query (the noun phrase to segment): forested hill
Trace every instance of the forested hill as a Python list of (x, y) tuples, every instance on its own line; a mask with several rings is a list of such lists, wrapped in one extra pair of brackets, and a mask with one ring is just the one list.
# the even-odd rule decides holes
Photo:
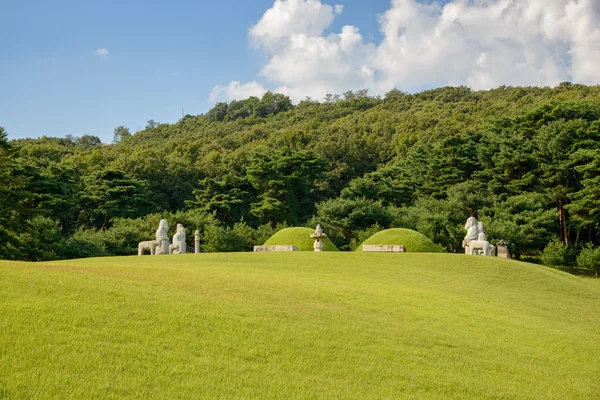
[(383, 98), (367, 96), (366, 91), (351, 92), (317, 101), (307, 99), (294, 106), (285, 95), (267, 93), (263, 97), (218, 104), (205, 115), (187, 115), (174, 125), (149, 122), (147, 128), (132, 135), (126, 127), (115, 128), (115, 143), (106, 146), (93, 136), (9, 140), (2, 129), (0, 144), (0, 242), (0, 258), (31, 260), (133, 253), (137, 241), (152, 237), (160, 216), (186, 224), (189, 240), (195, 228), (201, 230), (204, 251), (249, 250), (283, 225), (323, 225), (339, 248), (349, 250), (374, 231), (392, 226), (416, 229), (449, 251), (460, 251), (464, 222), (471, 213), (485, 222), (491, 241), (505, 238), (517, 254), (538, 254), (550, 243), (554, 250), (563, 249), (558, 241), (568, 244), (565, 263), (584, 242), (595, 241), (600, 220), (600, 88), (566, 83), (554, 88), (502, 87), (488, 92), (448, 87), (411, 94), (393, 90)]

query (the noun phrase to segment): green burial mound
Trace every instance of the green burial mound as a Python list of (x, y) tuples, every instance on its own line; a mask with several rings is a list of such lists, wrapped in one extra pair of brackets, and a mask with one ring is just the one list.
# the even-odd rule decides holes
[(428, 238), (420, 233), (413, 230), (401, 228), (394, 228), (378, 232), (363, 242), (355, 251), (362, 252), (362, 245), (401, 245), (405, 246), (407, 252), (414, 252), (437, 253), (444, 251), (439, 246), (434, 243)]
[[(263, 244), (266, 245), (294, 245), (301, 251), (314, 251), (314, 239), (310, 238), (310, 235), (314, 233), (314, 229), (300, 227), (284, 228), (283, 230), (277, 232)], [(324, 251), (339, 251), (333, 242), (327, 237), (324, 241)]]

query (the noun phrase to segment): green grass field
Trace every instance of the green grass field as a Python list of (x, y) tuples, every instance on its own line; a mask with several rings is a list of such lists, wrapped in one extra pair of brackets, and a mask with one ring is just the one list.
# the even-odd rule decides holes
[(438, 253), (442, 252), (441, 247), (437, 245), (428, 238), (422, 234), (413, 230), (402, 228), (393, 228), (378, 232), (371, 236), (355, 249), (361, 253), (363, 245), (403, 245), (406, 249), (407, 252), (421, 252)]
[(502, 259), (443, 254), (309, 253), (291, 253), (255, 253), (106, 258), (42, 263), (0, 262), (0, 398), (145, 398), (178, 399), (186, 398), (361, 399), (436, 398), (554, 398), (600, 398), (600, 282), (533, 265)]

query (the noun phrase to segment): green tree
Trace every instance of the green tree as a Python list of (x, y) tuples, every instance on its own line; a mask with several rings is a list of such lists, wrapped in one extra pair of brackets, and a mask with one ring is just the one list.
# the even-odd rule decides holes
[(255, 114), (260, 117), (267, 117), (271, 115), (275, 115), (292, 109), (293, 105), (289, 97), (282, 94), (276, 93), (275, 94), (269, 91), (267, 91), (261, 99), (260, 103), (255, 109)]
[(198, 210), (204, 213), (209, 214), (215, 213), (217, 218), (223, 223), (227, 225), (240, 220), (249, 214), (249, 206), (251, 202), (251, 193), (253, 189), (251, 185), (246, 178), (231, 172), (217, 178), (208, 177), (200, 180), (199, 185), (193, 192), (195, 199), (187, 202), (189, 208)]
[(308, 152), (288, 152), (284, 151), (270, 154), (264, 153), (258, 153), (253, 156), (247, 169), (247, 178), (253, 187), (256, 194), (257, 200), (250, 205), (250, 212), (259, 219), (261, 223), (269, 222), (274, 228), (278, 223), (285, 222), (292, 224), (296, 224), (302, 215), (303, 208), (306, 212), (311, 210), (310, 197), (316, 179), (320, 174), (321, 162)]
[(75, 139), (75, 146), (80, 148), (83, 149), (89, 149), (97, 147), (101, 145), (102, 143), (100, 139), (96, 136), (90, 135), (84, 135)]
[(591, 234), (592, 227), (600, 225), (600, 150), (594, 150), (584, 149), (573, 154), (572, 159), (579, 165), (575, 167), (576, 171), (581, 174), (580, 187), (578, 191), (569, 194), (571, 203), (566, 206), (570, 213), (573, 221), (578, 228), (588, 228), (588, 241), (592, 241)]
[(222, 122), (227, 114), (228, 106), (228, 104), (223, 102), (218, 102), (220, 103), (216, 103), (214, 107), (208, 111), (206, 115), (207, 119), (211, 122)]
[(391, 205), (404, 206), (411, 205), (414, 200), (413, 198), (417, 182), (415, 178), (410, 176), (406, 173), (405, 169), (399, 166), (390, 166), (381, 168), (373, 172), (365, 174), (363, 177), (356, 178), (349, 182), (348, 186), (342, 190), (341, 195), (344, 198), (365, 198), (375, 200), (381, 200), (384, 205)]
[(21, 258), (30, 261), (48, 261), (62, 258), (65, 251), (65, 241), (62, 235), (58, 222), (46, 217), (41, 216), (37, 216), (32, 219), (27, 221), (26, 225), (22, 227), (25, 232), (20, 234), (18, 239), (20, 247)]
[(535, 192), (510, 197), (505, 201), (497, 204), (491, 209), (485, 210), (481, 219), (486, 223), (488, 238), (491, 242), (503, 239), (507, 240), (510, 244), (516, 259), (520, 259), (521, 253), (525, 252), (542, 251), (546, 245), (556, 234), (558, 216), (555, 210), (548, 209), (544, 196)]
[(328, 200), (317, 204), (317, 212), (312, 225), (320, 222), (331, 236), (332, 241), (340, 248), (347, 249), (352, 239), (357, 237), (358, 232), (377, 224), (379, 226), (383, 228), (389, 228), (393, 220), (393, 216), (390, 212), (381, 202), (362, 198), (352, 199), (339, 198)]
[(83, 189), (81, 194), (82, 212), (82, 218), (93, 227), (99, 228), (104, 231), (108, 228), (112, 218), (117, 217), (126, 217), (133, 218), (145, 215), (152, 211), (153, 205), (149, 199), (150, 197), (145, 183), (128, 177), (123, 171), (107, 169), (93, 173), (83, 179)]
[(124, 140), (132, 136), (128, 128), (124, 126), (119, 126), (114, 129), (113, 134), (113, 143), (116, 144), (120, 143)]
[(464, 234), (463, 226), (466, 219), (469, 215), (456, 204), (450, 201), (426, 197), (422, 197), (417, 200), (414, 206), (406, 209), (406, 215), (399, 223), (407, 228), (416, 230), (429, 238), (435, 243), (443, 246), (447, 250), (451, 252), (456, 252), (460, 251)]

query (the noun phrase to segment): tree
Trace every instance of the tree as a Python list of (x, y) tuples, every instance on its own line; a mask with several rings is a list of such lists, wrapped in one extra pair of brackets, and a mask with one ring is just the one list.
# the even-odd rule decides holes
[(351, 239), (356, 237), (358, 231), (366, 229), (376, 224), (383, 228), (389, 228), (393, 220), (393, 216), (390, 212), (380, 201), (376, 201), (364, 198), (350, 199), (339, 198), (328, 200), (317, 204), (317, 213), (314, 218), (314, 222), (320, 223), (326, 228), (328, 232), (335, 235), (331, 240), (335, 239), (336, 245), (343, 248), (349, 245)]
[(123, 217), (134, 218), (148, 214), (154, 206), (149, 199), (146, 183), (128, 177), (123, 171), (107, 169), (90, 174), (83, 179), (83, 188), (81, 196), (81, 201), (83, 209), (82, 216), (84, 220), (92, 226), (104, 230), (108, 229), (112, 217)]
[(90, 135), (84, 135), (75, 139), (75, 145), (80, 148), (83, 149), (89, 149), (97, 147), (101, 145), (102, 143), (100, 139), (96, 136)]
[(200, 180), (199, 185), (193, 192), (195, 199), (187, 202), (188, 207), (199, 210), (204, 213), (209, 214), (215, 213), (217, 218), (222, 222), (228, 225), (240, 220), (248, 215), (251, 201), (251, 192), (253, 188), (246, 178), (232, 172), (217, 178), (208, 177)]
[(434, 243), (442, 245), (445, 249), (451, 252), (456, 252), (460, 251), (464, 232), (463, 228), (464, 222), (469, 216), (458, 204), (448, 200), (437, 199), (429, 197), (422, 197), (418, 199), (413, 207), (408, 208), (401, 224), (408, 228), (416, 230), (431, 239)]
[(63, 258), (63, 254), (65, 250), (65, 241), (62, 235), (58, 222), (46, 217), (37, 216), (32, 219), (27, 221), (27, 224), (23, 227), (24, 233), (19, 234), (19, 241), (21, 249), (21, 258), (30, 261), (48, 261)]
[(489, 241), (507, 240), (510, 244), (516, 259), (520, 259), (520, 255), (524, 252), (541, 251), (552, 238), (557, 234), (556, 230), (558, 217), (553, 209), (549, 209), (542, 194), (534, 193), (528, 193), (510, 197), (504, 202), (496, 203), (492, 209), (484, 210), (481, 218), (486, 224)]
[(261, 99), (260, 103), (255, 110), (255, 114), (260, 117), (266, 117), (272, 115), (276, 115), (282, 112), (290, 110), (293, 106), (291, 101), (289, 97), (282, 94), (276, 93), (274, 94), (268, 90)]
[(114, 129), (113, 133), (114, 135), (113, 139), (113, 143), (116, 144), (120, 143), (124, 140), (132, 136), (128, 128), (124, 126), (119, 126)]
[(589, 228), (588, 241), (591, 241), (591, 232), (592, 226), (600, 224), (600, 150), (587, 150), (583, 149), (573, 154), (572, 158), (578, 165), (574, 169), (583, 176), (580, 182), (581, 186), (579, 190), (569, 194), (571, 203), (566, 206), (570, 213), (573, 221), (578, 228)]
[(227, 114), (228, 106), (228, 104), (224, 102), (217, 102), (214, 107), (208, 111), (206, 115), (207, 119), (211, 122), (222, 122)]
[(2, 127), (0, 127), (0, 151), (4, 152), (8, 150), (10, 146), (8, 140), (8, 132)]
[[(247, 169), (247, 178), (253, 187), (256, 194), (257, 200), (251, 204), (250, 212), (259, 219), (260, 223), (269, 222), (274, 228), (278, 223), (285, 222), (292, 224), (297, 223), (303, 211), (310, 211), (310, 198), (311, 192), (314, 188), (314, 181), (319, 175), (322, 166), (320, 160), (306, 152), (292, 152), (282, 151), (273, 153), (257, 153), (253, 156)], [(308, 207), (301, 207), (304, 203)]]
[(365, 174), (362, 178), (356, 178), (349, 182), (348, 186), (342, 190), (341, 197), (350, 199), (357, 198), (365, 198), (375, 200), (381, 200), (386, 207), (388, 205), (407, 206), (413, 203), (416, 184), (416, 179), (408, 175), (405, 169), (399, 166), (390, 166), (381, 168), (373, 172)]

